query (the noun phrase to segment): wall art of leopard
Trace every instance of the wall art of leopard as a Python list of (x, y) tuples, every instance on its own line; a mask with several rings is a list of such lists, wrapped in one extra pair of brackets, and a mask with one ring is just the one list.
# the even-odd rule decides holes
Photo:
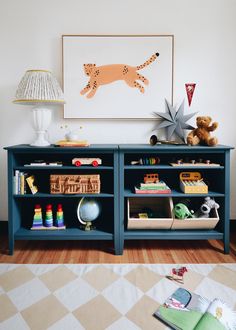
[(127, 83), (127, 85), (134, 88), (138, 88), (141, 93), (144, 93), (145, 89), (137, 80), (142, 81), (146, 85), (150, 84), (147, 78), (137, 72), (135, 72), (144, 68), (149, 65), (156, 60), (160, 53), (154, 53), (144, 64), (136, 66), (132, 66), (124, 64), (113, 64), (101, 66), (96, 66), (96, 64), (83, 64), (85, 74), (90, 77), (89, 81), (85, 87), (81, 90), (80, 94), (83, 95), (87, 93), (86, 97), (91, 98), (94, 96), (98, 89), (101, 85), (109, 84), (115, 81), (122, 80)]

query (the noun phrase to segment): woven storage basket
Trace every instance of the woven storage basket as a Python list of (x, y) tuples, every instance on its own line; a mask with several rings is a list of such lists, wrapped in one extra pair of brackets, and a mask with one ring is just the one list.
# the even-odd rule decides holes
[(100, 193), (100, 175), (98, 174), (96, 175), (50, 175), (50, 193), (53, 194), (81, 194)]

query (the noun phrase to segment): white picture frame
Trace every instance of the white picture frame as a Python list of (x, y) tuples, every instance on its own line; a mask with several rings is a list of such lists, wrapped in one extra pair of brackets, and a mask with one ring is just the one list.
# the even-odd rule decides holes
[[(173, 104), (174, 40), (174, 35), (62, 35), (63, 62), (63, 85), (66, 104), (64, 106), (64, 118), (99, 119), (151, 119), (155, 118), (153, 111), (162, 111), (166, 99)], [(85, 73), (84, 64), (93, 64), (92, 69), (97, 71), (92, 71), (88, 77)], [(144, 62), (148, 64), (144, 67), (139, 68)], [(160, 54), (156, 57), (154, 54)], [(117, 70), (114, 76), (114, 70)], [(124, 71), (123, 76), (120, 74)]]

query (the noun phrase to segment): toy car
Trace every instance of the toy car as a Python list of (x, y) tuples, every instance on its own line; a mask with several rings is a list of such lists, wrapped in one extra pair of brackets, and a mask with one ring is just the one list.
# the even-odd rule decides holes
[(150, 174), (145, 174), (144, 177), (144, 183), (154, 183), (159, 182), (159, 177), (157, 173), (154, 173)]
[(72, 164), (78, 167), (82, 165), (91, 165), (95, 167), (97, 167), (97, 166), (102, 164), (102, 160), (99, 158), (73, 158), (72, 160)]

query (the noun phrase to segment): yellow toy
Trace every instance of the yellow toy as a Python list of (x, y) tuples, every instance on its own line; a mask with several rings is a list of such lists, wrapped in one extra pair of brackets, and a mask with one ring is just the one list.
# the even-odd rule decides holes
[(197, 128), (196, 128), (189, 133), (187, 137), (187, 143), (190, 145), (197, 145), (199, 144), (211, 146), (215, 146), (218, 142), (217, 138), (216, 137), (212, 137), (210, 136), (210, 132), (214, 131), (218, 126), (218, 122), (213, 122), (211, 126), (210, 125), (211, 121), (212, 121), (211, 117), (207, 116), (200, 116), (202, 117), (197, 117), (196, 120)]

